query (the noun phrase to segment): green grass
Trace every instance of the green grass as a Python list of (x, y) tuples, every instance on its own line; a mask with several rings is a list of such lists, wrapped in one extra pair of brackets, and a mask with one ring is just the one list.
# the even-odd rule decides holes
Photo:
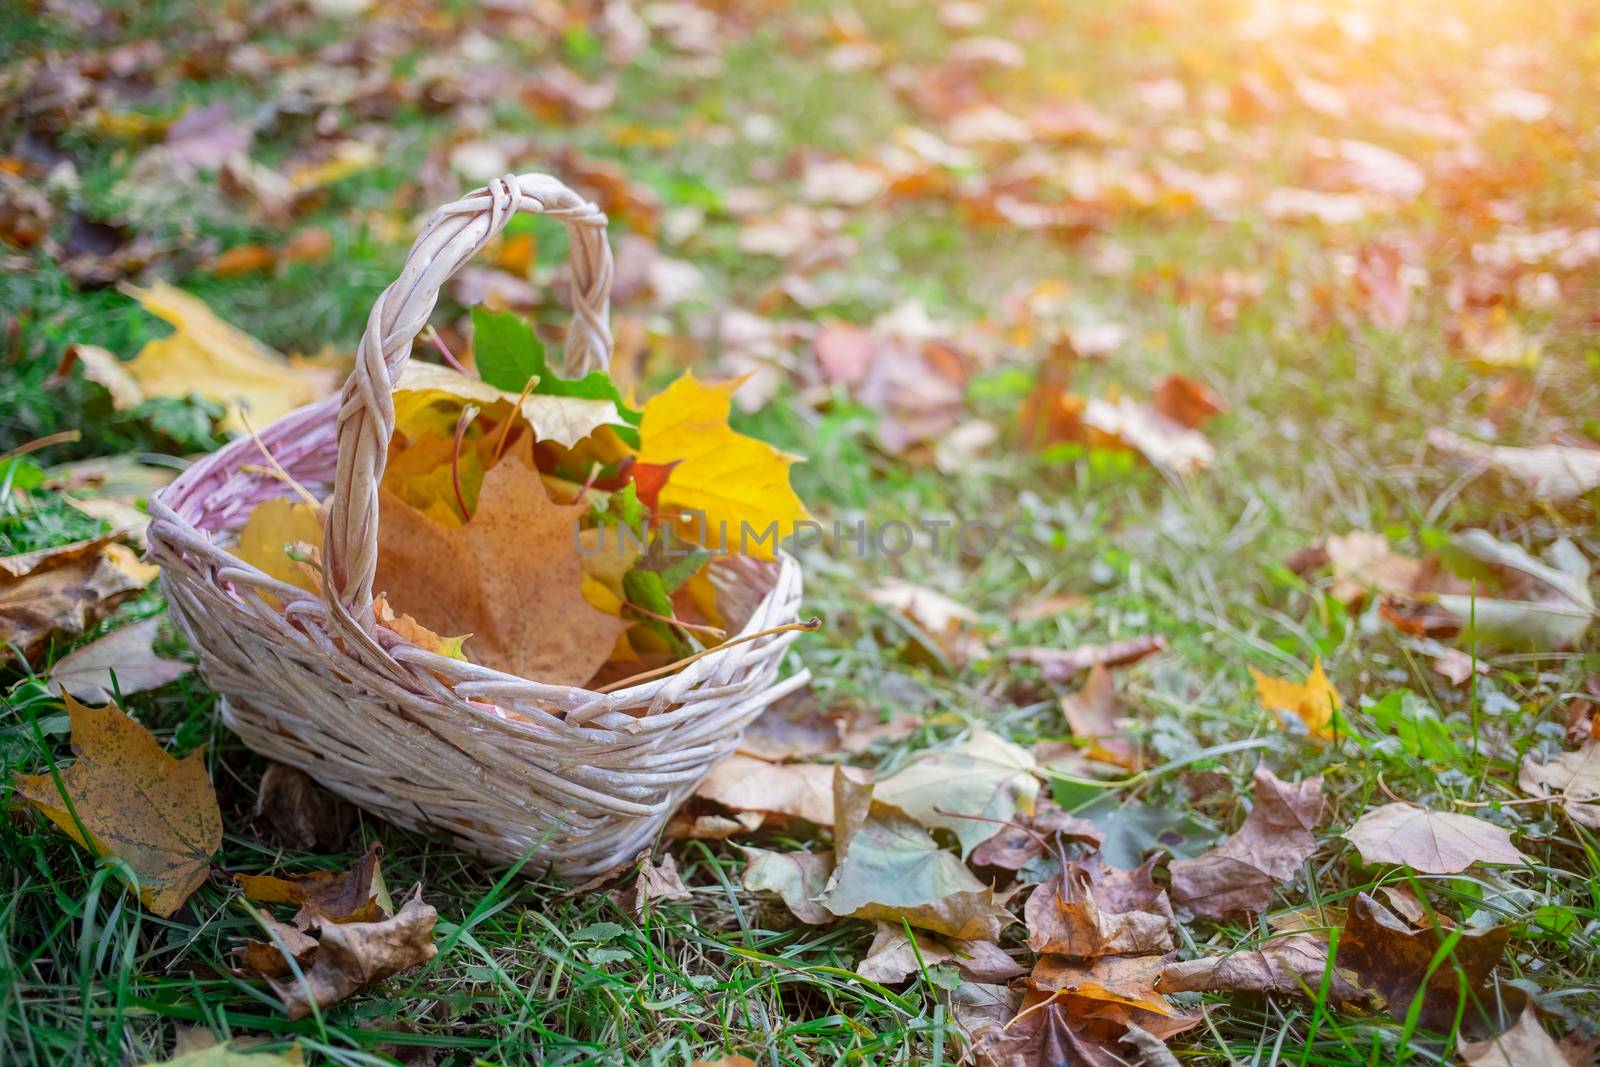
[[(1357, 617), (1283, 565), (1287, 555), (1328, 533), (1379, 529), (1412, 554), (1473, 526), (1534, 549), (1564, 535), (1596, 555), (1595, 495), (1560, 509), (1528, 505), (1492, 478), (1463, 482), (1421, 445), (1429, 427), (1498, 427), (1503, 442), (1539, 441), (1556, 424), (1595, 433), (1600, 357), (1581, 305), (1600, 285), (1592, 266), (1572, 273), (1569, 302), (1521, 319), (1546, 339), (1541, 362), (1503, 375), (1532, 400), (1494, 406), (1491, 380), (1450, 350), (1444, 286), (1419, 290), (1411, 325), (1392, 334), (1318, 301), (1342, 284), (1333, 255), (1386, 232), (1419, 237), (1436, 272), (1466, 255), (1440, 235), (1482, 239), (1461, 211), (1437, 200), (1344, 233), (1266, 220), (1250, 203), (1234, 217), (1130, 209), (1083, 242), (974, 223), (948, 198), (919, 198), (849, 212), (859, 252), (821, 273), (831, 301), (809, 316), (865, 322), (913, 297), (955, 323), (995, 316), (1017, 284), (1062, 279), (1074, 317), (1125, 324), (1130, 340), (1113, 360), (1081, 365), (1075, 387), (1090, 396), (1114, 386), (1136, 395), (1171, 370), (1209, 383), (1229, 409), (1206, 429), (1220, 453), (1214, 470), (1175, 480), (1106, 452), (1037, 456), (1003, 442), (953, 474), (883, 454), (871, 444), (872, 413), (842, 401), (812, 412), (787, 391), (741, 426), (808, 457), (794, 481), (819, 518), (849, 523), (941, 515), (1030, 521), (1042, 548), (1022, 556), (865, 558), (819, 549), (806, 555), (807, 609), (828, 624), (796, 645), (821, 699), (922, 716), (917, 733), (864, 759), (885, 766), (977, 722), (1024, 743), (1066, 734), (1049, 687), (998, 659), (952, 671), (859, 591), (889, 573), (937, 587), (977, 610), (992, 648), (1166, 635), (1171, 650), (1121, 674), (1149, 764), (1183, 765), (1113, 795), (1186, 820), (1193, 848), (1237, 826), (1254, 762), (1327, 778), (1326, 840), (1274, 913), (1395, 883), (1331, 833), (1392, 793), (1439, 809), (1468, 811), (1514, 830), (1533, 867), (1425, 879), (1431, 903), (1457, 921), (1481, 910), (1515, 926), (1495, 987), (1463, 1011), (1499, 1027), (1515, 1016), (1497, 999), (1517, 988), (1563, 1030), (1600, 1026), (1600, 841), (1542, 806), (1513, 805), (1517, 763), (1532, 746), (1559, 744), (1566, 698), (1600, 668), (1600, 649), (1490, 656), (1492, 675), (1455, 687), (1370, 613)], [(634, 917), (608, 895), (486, 866), (432, 839), (365, 818), (342, 854), (315, 857), (276, 849), (251, 814), (262, 762), (219, 726), (212, 695), (193, 676), (126, 703), (177, 754), (204, 745), (228, 829), (214, 878), (170, 921), (142, 911), (115, 876), (19, 807), (0, 824), (0, 1063), (137, 1063), (164, 1057), (180, 1027), (303, 1047), (313, 1063), (685, 1063), (737, 1051), (763, 1064), (954, 1062), (960, 1043), (934, 982), (886, 990), (853, 975), (871, 935), (864, 922), (801, 928), (739, 887), (740, 853), (720, 842), (672, 845), (695, 900)], [(711, 206), (713, 221), (680, 249), (708, 278), (702, 306), (750, 309), (781, 275), (776, 263), (736, 252), (737, 226), (714, 211), (732, 188), (756, 183), (793, 196), (792, 165), (808, 152), (864, 157), (905, 124), (927, 126), (876, 73), (835, 74), (823, 64), (825, 4), (770, 9), (721, 51), (722, 71), (709, 79), (673, 73), (660, 46), (621, 73), (616, 111), (558, 126), (505, 102), (488, 109), (483, 137), (527, 137), (538, 159), (568, 145), (619, 164), (671, 207)], [(1400, 5), (1370, 45), (1284, 33), (1273, 47), (1319, 80), (1471, 100), (1491, 46), (1509, 37), (1542, 58), (1517, 77), (1560, 102), (1556, 131), (1497, 130), (1466, 199), (1512, 201), (1536, 227), (1592, 223), (1596, 29), (1579, 4), (1548, 0), (1541, 19), (1487, 0), (1461, 13), (1465, 38), (1431, 33), (1446, 4)], [(440, 914), (439, 956), (312, 1019), (288, 1022), (263, 984), (231, 976), (228, 949), (256, 927), (223, 872), (289, 870), (349, 861), (369, 839), (385, 842), (385, 879), (397, 891), (417, 881)], [(203, 272), (199, 253), (177, 256), (171, 279), (279, 350), (351, 349), (430, 201), (419, 199), (417, 176), (456, 133), (449, 118), (405, 104), (387, 121), (381, 166), (337, 184), (293, 225), (328, 228), (336, 249), (328, 261), (227, 280)], [(32, 457), (44, 463), (137, 450), (183, 453), (213, 446), (213, 412), (192, 404), (114, 414), (99, 386), (50, 380), (67, 344), (98, 343), (126, 357), (163, 329), (114, 288), (82, 292), (43, 253), (0, 275), (0, 452), (61, 429), (83, 437)], [(1258, 50), (1222, 4), (994, 5), (988, 30), (1016, 34), (1028, 62), (986, 80), (1017, 108), (1077, 91), (1126, 124), (1125, 149), (1147, 155), (1163, 125), (1201, 125), (1141, 107), (1138, 82), (1174, 73), (1196, 94), (1255, 62)], [(1400, 1019), (1294, 998), (1208, 997), (1208, 1024), (1173, 1042), (1182, 1063), (1388, 1064), (1450, 1062), (1456, 1035), (1419, 1032)], [(1183, 166), (1302, 182), (1301, 152), (1312, 137), (1355, 137), (1406, 148), (1375, 113), (1333, 122), (1289, 106), (1183, 159)], [(40, 683), (64, 645), (0, 678), (0, 807), (11, 807), (10, 777), (69, 757), (64, 713)], [(1248, 669), (1300, 673), (1321, 656), (1364, 743), (1318, 744), (1283, 729), (1255, 704)], [(141, 223), (190, 249), (285, 240), (278, 230), (223, 213), (210, 178), (190, 199)], [(61, 210), (119, 218), (137, 145), (70, 133), (83, 190)], [(1007, 430), (1038, 363), (1039, 346), (1000, 343), (971, 391), (970, 412)], [(932, 9), (863, 9), (872, 33), (898, 61), (933, 64), (949, 42)], [(120, 110), (173, 115), (195, 100), (264, 104), (264, 84), (227, 75), (162, 83)], [(14, 71), (47, 48), (87, 48), (63, 23), (32, 8), (0, 20), (0, 54)], [(179, 55), (206, 47), (189, 4), (133, 5), (107, 42), (155, 33)], [(0, 544), (18, 551), (83, 535), (73, 513), (51, 501), (27, 513), (6, 495)], [(598, 73), (583, 41), (526, 35), (497, 43), (525, 74), (553, 58)], [(291, 20), (250, 31), (277, 54), (304, 57), (347, 34), (333, 24)], [(1225, 270), (1261, 274), (1262, 295), (1220, 324), (1199, 292)], [(1183, 924), (1179, 948), (1195, 953), (1258, 945), (1264, 924)], [(395, 62), (404, 71), (486, 20), (469, 5), (443, 3), (439, 39), (413, 40)], [(1089, 610), (1022, 625), (1009, 620), (1015, 603), (1048, 592), (1090, 596)], [(1404, 689), (1433, 722), (1434, 748), (1411, 750), (1386, 714)], [(288, 116), (260, 135), (255, 157), (279, 163), (312, 138), (304, 116)], [(704, 135), (755, 114), (774, 120), (770, 143)], [(618, 144), (623, 127), (676, 131), (665, 147)], [(1096, 254), (1114, 241), (1133, 261), (1126, 276), (1096, 270)], [(748, 843), (780, 848), (813, 843), (765, 830)], [(1537, 171), (1537, 182), (1492, 184), (1521, 165)], [(1202, 773), (1222, 774), (1230, 787), (1204, 791)], [(560, 247), (540, 228), (542, 261)]]

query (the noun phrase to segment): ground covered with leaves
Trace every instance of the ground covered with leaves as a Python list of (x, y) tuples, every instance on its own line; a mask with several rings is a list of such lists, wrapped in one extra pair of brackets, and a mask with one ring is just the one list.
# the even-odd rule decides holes
[[(264, 1062), (421, 1063), (1590, 1064), (1600, 1039), (1600, 650), (1592, 629), (1599, 493), (1600, 15), (1578, 0), (1007, 3), (429, 2), (96, 3), (27, 0), (0, 19), (0, 636), (8, 646), (0, 727), (0, 1062), (223, 1063), (227, 1044)], [(481, 862), (438, 837), (394, 829), (253, 754), (226, 729), (140, 553), (148, 497), (194, 458), (338, 387), (373, 304), (430, 210), (503, 173), (553, 172), (607, 211), (616, 258), (613, 383), (605, 419), (625, 443), (686, 368), (733, 406), (718, 446), (799, 454), (790, 481), (819, 526), (798, 552), (818, 629), (794, 646), (812, 682), (768, 712), (671, 821), (657, 851), (598, 886)], [(553, 347), (567, 322), (566, 238), (520, 218), (447, 287), (413, 359), (533, 421), (534, 375), (486, 339), (525, 320)], [(505, 432), (463, 416), (408, 503), (461, 526), (499, 458)], [(613, 607), (643, 665), (672, 662), (722, 633), (662, 588), (623, 584)], [(531, 660), (514, 602), (450, 628), (390, 615), (403, 640), (458, 656), (453, 634), (506, 627), (498, 662), (589, 677), (613, 666), (604, 643)], [(286, 500), (255, 561), (287, 584), (317, 588), (316, 533)], [(598, 524), (671, 490), (683, 453), (652, 453), (648, 426), (618, 482)], [(525, 461), (552, 492), (548, 448)]]

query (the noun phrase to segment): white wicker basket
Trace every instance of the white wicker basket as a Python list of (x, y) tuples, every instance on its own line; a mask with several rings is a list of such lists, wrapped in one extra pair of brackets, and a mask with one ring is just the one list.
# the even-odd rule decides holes
[[(733, 751), (743, 730), (769, 703), (807, 681), (804, 670), (778, 681), (778, 668), (795, 632), (767, 635), (715, 651), (670, 676), (609, 693), (525, 679), (424, 651), (376, 624), (373, 615), (379, 488), (395, 420), (391, 390), (446, 281), (523, 209), (561, 219), (570, 230), (573, 317), (566, 340), (566, 371), (576, 376), (610, 360), (609, 291), (613, 272), (603, 212), (549, 176), (504, 177), (435, 212), (419, 235), (397, 280), (376, 300), (343, 395), (288, 415), (260, 434), (261, 445), (298, 481), (319, 495), (333, 489), (324, 545), (325, 593), (320, 597), (283, 584), (230, 554), (228, 548), (255, 504), (290, 490), (260, 470), (265, 461), (255, 440), (241, 439), (193, 466), (151, 501), (150, 547), (173, 616), (198, 654), (202, 676), (222, 697), (223, 720), (254, 750), (304, 770), (330, 790), (399, 824), (443, 830), (471, 852), (511, 861), (533, 850), (542, 859), (529, 867), (577, 878), (613, 871), (650, 845), (666, 818), (714, 763)], [(729, 557), (713, 564), (713, 578), (731, 602), (755, 603), (737, 638), (795, 621), (802, 581), (796, 561), (781, 552), (774, 562)]]

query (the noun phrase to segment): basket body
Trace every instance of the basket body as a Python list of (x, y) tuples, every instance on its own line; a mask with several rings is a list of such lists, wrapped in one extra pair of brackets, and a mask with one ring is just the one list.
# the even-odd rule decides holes
[[(808, 681), (806, 671), (777, 679), (794, 631), (770, 634), (712, 652), (669, 676), (608, 693), (520, 678), (427, 652), (372, 622), (369, 567), (363, 577), (361, 553), (376, 541), (376, 512), (359, 513), (363, 489), (373, 500), (383, 458), (367, 447), (352, 461), (353, 447), (388, 437), (370, 433), (410, 345), (403, 354), (359, 364), (342, 396), (306, 407), (198, 462), (150, 501), (149, 558), (158, 563), (170, 613), (198, 655), (202, 678), (222, 696), (223, 721), (255, 751), (305, 771), (332, 792), (401, 825), (444, 832), (466, 850), (501, 862), (536, 856), (529, 869), (583, 878), (615, 870), (651, 845), (670, 813), (715, 763), (733, 752), (745, 727), (770, 703)], [(281, 583), (230, 554), (228, 547), (256, 504), (291, 491), (265, 469), (264, 451), (318, 498), (335, 490), (326, 546), (329, 577), (323, 598)], [(799, 566), (781, 552), (773, 562), (725, 556), (711, 565), (735, 637), (794, 622), (802, 593)], [(518, 192), (491, 191), (516, 209)], [(377, 402), (371, 382), (387, 374)], [(609, 251), (600, 277), (609, 286)], [(379, 322), (389, 290), (373, 313)]]

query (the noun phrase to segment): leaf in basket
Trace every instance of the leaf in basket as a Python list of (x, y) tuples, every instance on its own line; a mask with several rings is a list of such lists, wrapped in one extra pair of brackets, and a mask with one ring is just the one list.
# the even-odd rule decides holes
[(325, 919), (338, 923), (378, 921), (387, 914), (386, 897), (379, 865), (382, 853), (381, 845), (375, 841), (347, 871), (314, 871), (286, 877), (236, 874), (235, 878), (247, 898), (256, 902), (296, 905), (302, 910), (295, 918), (295, 925), (304, 931)]
[(429, 433), (452, 434), (461, 407), (468, 402), (477, 405), (491, 418), (505, 419), (515, 407), (541, 441), (552, 441), (569, 449), (604, 425), (617, 425), (621, 420), (615, 403), (609, 400), (535, 394), (519, 398), (518, 392), (509, 392), (441, 365), (409, 361), (393, 391), (397, 429), (414, 438)]
[(635, 448), (638, 444), (637, 428), (642, 414), (628, 407), (623, 396), (608, 374), (596, 369), (580, 379), (560, 378), (548, 367), (545, 348), (528, 322), (511, 312), (495, 312), (478, 305), (473, 308), (473, 352), (476, 366), (483, 380), (502, 389), (520, 393), (530, 379), (535, 380), (533, 395), (579, 398), (612, 402), (621, 418), (616, 427), (620, 436)]
[(300, 407), (332, 393), (340, 383), (338, 371), (286, 358), (215, 315), (202, 300), (160, 281), (146, 289), (126, 289), (151, 313), (169, 322), (176, 330), (169, 336), (150, 340), (124, 369), (139, 385), (146, 396), (183, 397), (193, 392), (226, 406), (228, 414), (223, 426), (231, 430), (243, 430), (242, 410), (257, 429)]
[(385, 596), (380, 594), (374, 600), (374, 613), (379, 623), (413, 644), (427, 651), (461, 661), (469, 660), (464, 651), (465, 641), (473, 635), (469, 634), (453, 637), (443, 637), (423, 626), (410, 614), (397, 615), (389, 606)]
[(310, 504), (281, 497), (263, 501), (252, 510), (240, 534), (233, 555), (273, 578), (314, 594), (320, 592), (320, 585), (312, 571), (288, 555), (288, 546), (300, 543), (321, 546), (324, 537), (320, 509)]
[(437, 633), (472, 633), (472, 660), (494, 669), (553, 684), (582, 684), (592, 677), (609, 656), (626, 623), (591, 606), (583, 594), (584, 568), (573, 537), (583, 505), (557, 506), (550, 499), (532, 463), (531, 443), (524, 437), (520, 454), (498, 464), (485, 476), (478, 508), (471, 520), (460, 527), (442, 527), (388, 492), (382, 493), (377, 584), (398, 610), (413, 612), (420, 624)]
[(206, 879), (211, 857), (221, 843), (221, 817), (201, 749), (180, 760), (167, 753), (146, 729), (111, 704), (98, 708), (85, 707), (68, 695), (72, 745), (78, 761), (60, 773), (60, 789), (51, 773), (16, 776), (16, 791), (77, 842), (96, 855), (112, 855), (126, 862), (137, 876), (140, 900), (156, 915), (171, 917)]
[(284, 1005), (291, 1020), (310, 1015), (313, 1003), (320, 1008), (330, 1007), (367, 985), (434, 958), (438, 951), (432, 937), (437, 920), (437, 910), (421, 901), (420, 886), (395, 916), (344, 924), (330, 923), (322, 926), (317, 950), (310, 970), (304, 972), (304, 979), (269, 979), (269, 983)]
[(782, 452), (764, 442), (734, 432), (728, 423), (732, 395), (739, 381), (705, 385), (687, 373), (646, 404), (640, 430), (642, 444), (637, 463), (673, 467), (658, 498), (666, 513), (695, 512), (704, 518), (678, 523), (683, 536), (709, 547), (722, 546), (757, 558), (772, 559), (777, 542), (793, 534), (795, 523), (810, 516), (789, 483), (789, 466), (799, 458)]

